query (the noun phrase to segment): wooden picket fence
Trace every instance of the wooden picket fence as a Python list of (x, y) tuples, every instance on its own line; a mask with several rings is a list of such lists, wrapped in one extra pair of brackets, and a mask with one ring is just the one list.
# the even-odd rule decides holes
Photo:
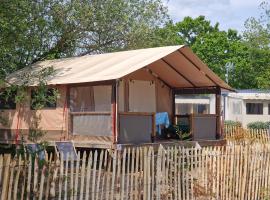
[(266, 143), (270, 142), (270, 136), (269, 129), (245, 129), (241, 127), (237, 126), (225, 126), (224, 129), (225, 139), (229, 140), (229, 141), (233, 140), (242, 141), (240, 140), (253, 141), (257, 141)]
[(21, 156), (15, 157), (8, 155), (0, 155), (0, 191), (1, 199), (72, 199), (122, 200), (127, 199), (131, 200), (144, 199), (169, 199), (200, 200), (205, 199), (228, 200), (226, 199), (241, 200), (268, 199), (270, 193), (270, 144), (255, 143), (251, 145), (240, 145), (220, 146), (200, 148), (186, 148), (173, 146), (165, 148), (160, 146), (156, 152), (152, 147), (146, 147), (126, 148), (120, 151), (110, 151), (106, 150), (91, 152), (80, 154), (76, 160), (64, 161), (49, 155), (44, 161), (29, 156), (25, 158)]

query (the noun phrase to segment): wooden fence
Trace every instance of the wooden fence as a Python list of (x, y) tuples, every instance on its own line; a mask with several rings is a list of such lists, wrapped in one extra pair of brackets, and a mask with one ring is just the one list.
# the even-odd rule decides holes
[(169, 147), (165, 149), (161, 145), (157, 151), (154, 151), (152, 147), (146, 147), (126, 148), (121, 151), (106, 151), (106, 150), (84, 153), (75, 160), (65, 161), (48, 155), (45, 161), (39, 160), (30, 156), (24, 159), (22, 156), (12, 158), (10, 155), (0, 155), (0, 185), (1, 199), (84, 199), (111, 200), (164, 199), (207, 200), (212, 199), (223, 200), (243, 200), (266, 199), (270, 193), (270, 144), (255, 143), (251, 145), (235, 145), (198, 148)]
[(245, 129), (241, 127), (237, 126), (225, 126), (224, 129), (225, 139), (229, 140), (230, 141), (234, 140), (239, 141), (243, 140), (250, 141), (255, 141), (266, 142), (266, 143), (270, 142), (270, 136), (269, 129)]

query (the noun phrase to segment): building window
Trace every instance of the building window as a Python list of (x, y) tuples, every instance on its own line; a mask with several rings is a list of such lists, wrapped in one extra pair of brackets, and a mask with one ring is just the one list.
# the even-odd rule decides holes
[(0, 109), (3, 110), (7, 110), (16, 109), (16, 104), (15, 99), (16, 95), (16, 91), (11, 91), (9, 92), (5, 91), (1, 91), (0, 94)]
[(242, 114), (242, 109), (241, 102), (237, 101), (233, 101), (231, 104), (232, 113), (236, 115), (238, 115)]
[(261, 115), (263, 114), (263, 103), (246, 103), (246, 114), (250, 114)]
[(45, 92), (45, 96), (43, 92), (41, 93), (35, 90), (31, 90), (31, 110), (35, 110), (40, 108), (45, 109), (55, 109), (56, 107), (56, 103), (55, 90), (54, 88), (50, 88)]

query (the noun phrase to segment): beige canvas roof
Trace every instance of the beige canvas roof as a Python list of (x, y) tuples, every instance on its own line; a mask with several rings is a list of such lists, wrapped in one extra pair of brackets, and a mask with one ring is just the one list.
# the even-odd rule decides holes
[[(20, 75), (30, 71), (34, 73), (44, 68), (52, 66), (55, 70), (55, 74), (48, 78), (48, 84), (53, 85), (61, 84), (82, 83), (120, 79), (121, 78), (131, 73), (143, 68), (148, 68), (153, 74), (161, 79), (168, 85), (173, 88), (190, 87), (207, 87), (218, 86), (225, 89), (231, 90), (233, 89), (222, 80), (214, 73), (193, 53), (189, 47), (185, 46), (167, 46), (165, 47), (161, 47), (135, 50), (93, 55), (89, 55), (78, 57), (67, 58), (63, 59), (49, 60), (38, 62), (31, 66), (23, 69), (12, 74), (8, 77), (9, 82), (20, 84), (21, 80)], [(36, 85), (35, 80), (30, 85)]]

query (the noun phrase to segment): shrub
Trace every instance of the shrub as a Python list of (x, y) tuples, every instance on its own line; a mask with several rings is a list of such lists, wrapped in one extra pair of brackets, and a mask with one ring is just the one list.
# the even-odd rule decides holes
[(258, 121), (256, 122), (252, 122), (247, 125), (248, 128), (251, 129), (268, 129), (270, 124), (270, 122), (264, 122)]
[(229, 126), (242, 127), (242, 126), (241, 122), (237, 121), (229, 120), (225, 120), (224, 123), (224, 125)]

